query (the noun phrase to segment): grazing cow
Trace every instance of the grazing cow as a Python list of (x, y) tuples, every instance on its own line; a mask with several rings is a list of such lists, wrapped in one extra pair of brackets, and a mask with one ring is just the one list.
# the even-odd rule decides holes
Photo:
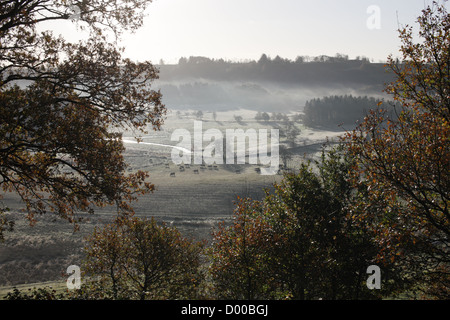
[(173, 171), (171, 174), (170, 172), (170, 177), (175, 177), (175, 173)]

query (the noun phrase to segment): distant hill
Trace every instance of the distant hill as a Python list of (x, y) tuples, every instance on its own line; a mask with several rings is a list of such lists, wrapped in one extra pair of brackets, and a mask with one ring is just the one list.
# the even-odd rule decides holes
[(284, 109), (297, 109), (305, 105), (306, 101), (316, 98), (333, 95), (381, 95), (386, 82), (390, 82), (393, 78), (382, 63), (372, 63), (366, 58), (362, 58), (351, 60), (342, 55), (335, 57), (321, 56), (313, 58), (299, 57), (294, 61), (277, 57), (272, 59), (263, 54), (258, 61), (235, 62), (198, 57), (181, 58), (178, 64), (171, 65), (159, 64), (160, 74), (159, 84), (166, 103), (170, 107), (194, 107), (199, 109), (242, 108), (272, 111), (274, 107)]
[(366, 58), (351, 60), (344, 58), (323, 56), (307, 59), (300, 57), (294, 61), (278, 57), (271, 59), (264, 55), (258, 61), (238, 62), (228, 62), (221, 59), (217, 60), (204, 57), (181, 58), (177, 65), (159, 65), (162, 81), (179, 81), (185, 79), (201, 79), (217, 81), (242, 81), (275, 82), (282, 84), (293, 84), (320, 85), (334, 83), (362, 84), (366, 85), (379, 86), (391, 78), (383, 63), (372, 63)]

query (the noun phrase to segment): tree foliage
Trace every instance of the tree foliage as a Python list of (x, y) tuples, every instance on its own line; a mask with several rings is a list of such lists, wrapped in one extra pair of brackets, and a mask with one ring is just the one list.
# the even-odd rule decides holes
[(450, 285), (449, 278), (450, 215), (449, 211), (450, 169), (450, 78), (450, 16), (443, 5), (435, 2), (418, 17), (420, 43), (414, 43), (413, 28), (408, 26), (400, 30), (401, 50), (403, 57), (401, 62), (390, 58), (388, 65), (396, 76), (395, 80), (387, 86), (386, 90), (400, 106), (396, 108), (395, 118), (388, 115), (382, 105), (376, 110), (371, 111), (357, 128), (347, 135), (349, 151), (357, 160), (356, 165), (353, 169), (356, 184), (366, 184), (367, 198), (355, 207), (355, 216), (361, 223), (370, 224), (373, 235), (383, 249), (379, 254), (379, 261), (395, 261), (403, 266), (412, 281), (419, 283), (418, 287), (430, 295), (448, 298)]
[(7, 293), (3, 298), (6, 300), (47, 300), (45, 301), (54, 300), (62, 300), (67, 299), (71, 296), (68, 294), (63, 292), (59, 293), (51, 287), (34, 288), (26, 290), (22, 290), (22, 291), (14, 287), (12, 291)]
[(330, 96), (311, 100), (306, 102), (304, 110), (304, 115), (303, 119), (305, 124), (311, 126), (336, 126), (343, 124), (355, 125), (357, 121), (363, 120), (365, 114), (377, 104), (377, 100), (372, 97), (354, 97), (351, 95), (346, 95), (344, 96)]
[[(64, 0), (53, 1), (43, 0), (0, 1), (0, 184), (3, 191), (16, 192), (25, 203), (29, 218), (33, 220), (34, 215), (52, 211), (72, 222), (76, 220), (76, 211), (91, 212), (97, 206), (116, 205), (121, 212), (132, 212), (129, 202), (134, 199), (136, 193), (152, 191), (153, 186), (146, 181), (147, 173), (141, 172), (125, 176), (126, 164), (122, 156), (124, 148), (117, 128), (129, 128), (143, 130), (149, 125), (159, 130), (165, 112), (160, 93), (150, 88), (150, 83), (158, 77), (158, 70), (148, 62), (136, 63), (121, 57), (122, 49), (117, 47), (116, 41), (124, 31), (136, 30), (141, 25), (145, 9), (151, 1), (136, 0), (110, 1), (103, 0), (71, 2)], [(87, 39), (73, 44), (49, 31), (38, 31), (41, 23), (51, 21), (55, 23), (72, 20), (80, 29), (88, 31)]]
[(266, 298), (270, 298), (270, 292), (267, 292), (272, 278), (265, 263), (266, 255), (273, 247), (276, 241), (270, 231), (270, 226), (261, 214), (261, 204), (248, 198), (239, 198), (230, 227), (223, 222), (214, 233), (214, 239), (210, 254), (211, 258), (210, 271), (215, 287), (216, 295), (221, 299), (249, 300)]
[(79, 294), (81, 298), (96, 299), (191, 299), (198, 298), (201, 278), (201, 255), (203, 243), (192, 241), (183, 237), (177, 229), (158, 223), (155, 219), (145, 220), (137, 218), (129, 218), (127, 219), (120, 219), (115, 222), (95, 231), (87, 240), (85, 251), (86, 256), (83, 268), (85, 281), (84, 286)]
[(243, 199), (239, 200), (231, 225), (221, 225), (215, 234), (211, 250), (212, 261), (210, 269), (215, 287), (220, 298), (243, 299), (285, 298), (292, 299), (359, 299), (380, 298), (383, 293), (394, 289), (389, 281), (397, 277), (393, 267), (386, 274), (384, 292), (370, 292), (365, 285), (367, 267), (374, 263), (378, 247), (366, 233), (363, 226), (352, 223), (348, 211), (356, 193), (348, 181), (348, 170), (351, 164), (351, 160), (341, 158), (340, 152), (335, 151), (326, 156), (315, 166), (309, 163), (303, 165), (297, 174), (286, 175), (281, 183), (275, 185), (275, 194), (268, 193), (262, 201)]

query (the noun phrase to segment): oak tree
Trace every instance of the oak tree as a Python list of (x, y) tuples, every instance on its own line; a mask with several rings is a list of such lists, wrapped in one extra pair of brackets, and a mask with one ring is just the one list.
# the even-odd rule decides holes
[[(77, 221), (76, 212), (92, 212), (97, 206), (116, 205), (119, 212), (132, 212), (130, 201), (135, 199), (137, 193), (151, 191), (153, 186), (146, 181), (148, 174), (140, 171), (126, 176), (126, 164), (122, 154), (124, 150), (120, 132), (126, 129), (133, 129), (136, 135), (150, 127), (156, 130), (160, 128), (165, 112), (160, 92), (152, 89), (151, 84), (158, 76), (158, 70), (149, 62), (135, 62), (123, 57), (123, 49), (116, 44), (124, 32), (132, 32), (142, 25), (145, 10), (151, 1), (145, 0), (110, 1), (106, 0), (82, 1), (54, 0), (0, 0), (0, 186), (4, 192), (13, 192), (18, 194), (24, 202), (28, 217), (32, 222), (35, 215), (47, 212), (53, 212), (70, 221)], [(41, 23), (52, 22), (55, 26), (68, 20), (87, 33), (85, 39), (78, 42), (71, 42), (49, 31), (39, 31)], [(9, 227), (4, 216), (0, 222), (0, 226)]]

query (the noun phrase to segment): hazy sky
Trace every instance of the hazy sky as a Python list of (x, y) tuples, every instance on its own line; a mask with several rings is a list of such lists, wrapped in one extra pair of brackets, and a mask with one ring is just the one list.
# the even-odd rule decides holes
[(347, 54), (351, 58), (358, 56), (365, 56), (376, 61), (385, 60), (389, 54), (397, 54), (400, 43), (397, 32), (399, 25), (416, 25), (416, 19), (427, 4), (431, 4), (432, 0), (155, 0), (149, 7), (144, 27), (133, 34), (125, 37), (123, 44), (126, 48), (126, 55), (136, 60), (149, 60), (156, 64), (162, 59), (167, 63), (176, 63), (180, 57), (201, 56), (234, 60), (258, 59), (263, 52), (273, 58), (277, 55), (285, 58), (294, 59), (300, 55), (316, 56), (324, 54), (333, 56), (337, 53)]
[(278, 56), (293, 59), (299, 55), (334, 55), (338, 53), (348, 54), (352, 58), (359, 55), (379, 60), (385, 60), (390, 53), (396, 54), (400, 45), (397, 31), (399, 24), (414, 24), (425, 5), (430, 4), (431, 0), (155, 0), (150, 6), (144, 27), (125, 41), (127, 55), (135, 59), (148, 59), (155, 63), (162, 59), (169, 63), (177, 62), (180, 57), (199, 56), (236, 60), (257, 59), (264, 53), (272, 57)]

